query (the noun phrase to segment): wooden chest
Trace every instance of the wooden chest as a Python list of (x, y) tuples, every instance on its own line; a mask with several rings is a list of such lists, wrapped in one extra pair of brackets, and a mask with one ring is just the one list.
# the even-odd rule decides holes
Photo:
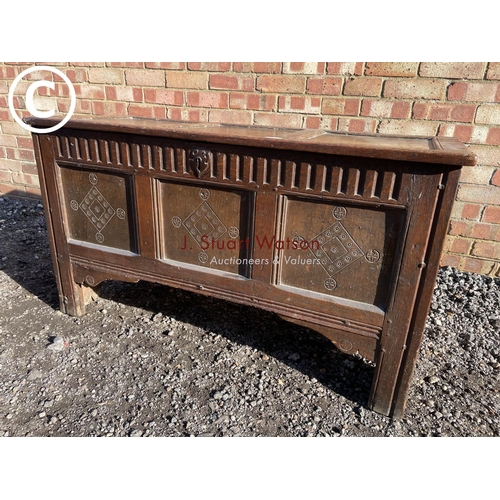
[[(73, 119), (62, 128), (49, 134), (34, 134), (35, 149), (44, 200), (62, 311), (72, 315), (83, 315), (89, 289), (108, 279), (132, 281), (149, 280), (273, 311), (284, 318), (322, 333), (344, 352), (357, 353), (376, 363), (369, 407), (388, 416), (401, 417), (426, 319), (461, 166), (475, 164), (476, 158), (459, 141), (450, 138), (353, 135), (316, 130), (291, 130), (215, 124), (129, 119)], [(31, 124), (41, 128), (55, 125), (51, 119), (30, 119)]]

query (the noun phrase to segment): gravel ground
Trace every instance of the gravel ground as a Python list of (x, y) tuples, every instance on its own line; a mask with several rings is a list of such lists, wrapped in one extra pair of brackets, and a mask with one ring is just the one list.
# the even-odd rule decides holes
[(443, 267), (439, 274), (405, 417), (397, 422), (366, 409), (374, 366), (360, 358), (342, 354), (324, 337), (265, 312), (145, 282), (134, 284), (110, 282), (103, 285), (99, 298), (88, 306), (88, 313), (79, 319), (60, 314), (42, 206), (38, 201), (0, 198), (0, 436), (498, 436), (500, 432), (500, 280)]

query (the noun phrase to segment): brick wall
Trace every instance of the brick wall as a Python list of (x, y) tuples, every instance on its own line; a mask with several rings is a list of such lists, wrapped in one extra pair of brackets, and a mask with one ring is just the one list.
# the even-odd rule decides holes
[[(56, 67), (65, 73), (74, 84), (77, 98), (75, 115), (133, 116), (150, 118), (218, 122), (301, 128), (324, 128), (341, 131), (394, 134), (455, 136), (465, 143), (479, 156), (479, 166), (464, 168), (441, 264), (484, 274), (500, 276), (500, 120), (500, 63), (367, 63), (248, 63), (85, 63), (36, 63)], [(12, 119), (7, 103), (8, 90), (15, 76), (35, 63), (0, 63), (0, 194), (39, 196), (39, 188), (30, 135)], [(66, 85), (56, 86), (57, 105), (62, 113), (69, 108), (69, 96)], [(46, 94), (37, 97), (37, 108), (42, 109), (44, 99), (50, 99), (51, 107), (55, 101)], [(24, 106), (23, 97), (16, 92), (15, 107), (21, 111)], [(30, 83), (24, 80), (18, 87), (21, 93)]]

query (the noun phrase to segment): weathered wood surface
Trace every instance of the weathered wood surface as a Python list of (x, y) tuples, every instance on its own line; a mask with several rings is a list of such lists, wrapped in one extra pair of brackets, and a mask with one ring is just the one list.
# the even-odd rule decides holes
[[(102, 118), (82, 119), (74, 118), (65, 126), (77, 130), (102, 131), (158, 137), (170, 137), (184, 140), (210, 142), (224, 144), (250, 146), (345, 155), (415, 161), (433, 163), (452, 164), (462, 166), (476, 164), (477, 157), (455, 138), (439, 137), (406, 136), (370, 134), (353, 134), (312, 129), (308, 130), (282, 129), (267, 127), (228, 125), (212, 123), (196, 123), (177, 121), (167, 121), (132, 118)], [(25, 121), (34, 127), (49, 127), (57, 124), (59, 120), (52, 118), (38, 118), (30, 117)]]
[[(108, 279), (153, 281), (273, 311), (288, 320), (319, 331), (345, 352), (359, 354), (377, 363), (369, 406), (382, 414), (402, 416), (433, 288), (461, 165), (474, 165), (475, 157), (455, 139), (369, 136), (312, 131), (121, 119), (70, 120), (65, 127), (50, 134), (33, 134), (62, 311), (74, 315), (84, 314), (89, 289)], [(31, 119), (32, 126), (51, 126), (52, 120)]]

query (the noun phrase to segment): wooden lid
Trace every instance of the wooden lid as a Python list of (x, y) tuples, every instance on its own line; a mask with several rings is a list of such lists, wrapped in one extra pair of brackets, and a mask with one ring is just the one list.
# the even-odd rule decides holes
[[(65, 124), (64, 129), (71, 129), (134, 134), (163, 137), (202, 142), (210, 142), (267, 148), (314, 152), (321, 153), (419, 162), (471, 166), (476, 164), (477, 158), (476, 154), (470, 151), (456, 138), (343, 133), (316, 129), (287, 129), (264, 127), (147, 119), (127, 118), (110, 118), (91, 117), (87, 118), (73, 118)], [(30, 117), (25, 119), (26, 123), (38, 128), (51, 127), (60, 123), (59, 119)]]

